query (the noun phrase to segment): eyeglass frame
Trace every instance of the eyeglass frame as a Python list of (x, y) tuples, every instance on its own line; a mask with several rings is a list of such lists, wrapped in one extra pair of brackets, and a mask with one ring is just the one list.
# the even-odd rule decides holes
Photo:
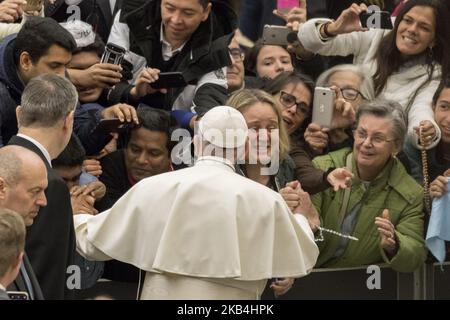
[[(389, 142), (394, 142), (398, 140), (399, 139), (392, 138), (394, 139), (387, 139), (386, 137), (374, 136), (376, 137), (371, 136), (369, 142), (374, 146), (381, 146)], [(366, 133), (362, 136), (360, 130), (354, 128), (353, 132), (355, 143), (360, 144), (364, 144), (368, 137), (370, 136)], [(375, 141), (374, 139), (379, 139), (379, 141)]]
[[(245, 55), (242, 49), (238, 48), (228, 48), (228, 51), (231, 56), (232, 57), (234, 61), (239, 62), (244, 61), (245, 57)], [(237, 53), (237, 52), (239, 51), (239, 57)]]
[[(296, 114), (299, 115), (303, 115), (306, 117), (307, 117), (312, 114), (310, 113), (312, 112), (311, 108), (307, 107), (302, 107), (304, 104), (305, 106), (308, 105), (304, 102), (297, 102), (295, 96), (286, 92), (282, 90), (280, 92), (279, 100), (281, 104), (284, 108), (288, 109), (295, 105), (296, 105)], [(289, 106), (283, 103), (282, 98), (283, 95), (285, 95), (289, 96), (293, 98), (294, 103)], [(307, 112), (303, 111), (307, 108), (308, 109)]]
[[(358, 96), (362, 96), (360, 97), (364, 98), (363, 94), (358, 90), (353, 88), (338, 88), (345, 100), (353, 101), (357, 100)], [(356, 94), (355, 98), (351, 99), (352, 98), (345, 97), (344, 91), (346, 90), (351, 90), (356, 92)]]

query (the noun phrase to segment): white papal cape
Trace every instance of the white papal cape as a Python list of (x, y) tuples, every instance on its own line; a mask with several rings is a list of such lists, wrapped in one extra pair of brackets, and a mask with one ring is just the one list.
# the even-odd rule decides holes
[(99, 260), (116, 259), (133, 265), (147, 272), (141, 298), (154, 299), (252, 299), (259, 298), (267, 279), (286, 277), (300, 277), (309, 273), (314, 266), (319, 253), (311, 230), (304, 216), (292, 214), (280, 195), (266, 187), (235, 173), (232, 165), (222, 158), (206, 157), (199, 159), (194, 167), (158, 175), (142, 180), (131, 189), (110, 209), (95, 216), (74, 215), (78, 251), (87, 258)]

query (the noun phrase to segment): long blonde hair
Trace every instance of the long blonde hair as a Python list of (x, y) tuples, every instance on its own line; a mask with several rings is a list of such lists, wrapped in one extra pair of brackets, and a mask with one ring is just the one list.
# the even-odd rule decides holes
[(228, 100), (226, 104), (227, 105), (236, 109), (243, 113), (244, 109), (245, 109), (258, 103), (265, 103), (271, 106), (274, 112), (276, 113), (278, 121), (279, 137), (279, 156), (281, 161), (285, 158), (289, 151), (290, 147), (289, 138), (286, 127), (285, 127), (282, 116), (281, 109), (274, 97), (264, 91), (256, 89), (243, 89), (234, 93)]

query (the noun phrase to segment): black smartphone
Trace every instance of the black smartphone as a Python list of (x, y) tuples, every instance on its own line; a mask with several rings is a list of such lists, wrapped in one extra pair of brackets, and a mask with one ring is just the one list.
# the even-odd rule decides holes
[(126, 52), (126, 49), (122, 47), (112, 43), (107, 43), (105, 47), (105, 50), (103, 54), (101, 59), (101, 63), (108, 63), (118, 65), (120, 65), (123, 59)]
[(162, 72), (159, 74), (159, 78), (157, 81), (150, 84), (151, 87), (157, 89), (164, 88), (168, 88), (183, 87), (187, 85), (187, 83), (183, 76), (181, 72)]
[(110, 119), (101, 119), (97, 126), (92, 130), (92, 133), (106, 133), (104, 134), (110, 133), (121, 132), (125, 130), (132, 125), (131, 123), (123, 122), (119, 121), (121, 120), (117, 118), (114, 118)]
[(362, 12), (359, 17), (360, 17), (361, 26), (364, 28), (388, 29), (393, 29), (393, 26), (391, 18), (390, 13), (386, 11), (376, 11), (372, 12)]
[(17, 291), (7, 291), (7, 293), (10, 299), (13, 300), (29, 300), (29, 296), (27, 292)]

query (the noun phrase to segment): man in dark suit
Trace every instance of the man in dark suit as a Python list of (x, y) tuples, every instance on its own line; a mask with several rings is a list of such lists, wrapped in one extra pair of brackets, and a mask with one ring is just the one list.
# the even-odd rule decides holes
[(51, 168), (51, 160), (57, 157), (67, 145), (72, 132), (74, 111), (78, 97), (75, 87), (66, 79), (60, 76), (47, 74), (34, 78), (27, 84), (21, 99), (21, 104), (16, 111), (18, 121), (19, 133), (11, 138), (9, 144), (22, 146), (36, 153), (44, 162), (47, 168), (48, 187), (45, 191), (47, 206), (40, 209), (34, 223), (28, 230), (26, 242), (26, 250), (43, 292), (46, 299), (63, 299), (72, 297), (70, 282), (66, 284), (66, 277), (72, 268), (66, 269), (71, 265), (75, 248), (75, 239), (69, 190), (64, 182)]
[(18, 275), (24, 253), (25, 233), (25, 226), (21, 217), (16, 213), (8, 209), (0, 208), (0, 250), (1, 254), (0, 261), (0, 300), (10, 300), (5, 289), (16, 277)]
[[(41, 207), (45, 206), (47, 203), (44, 191), (47, 186), (47, 170), (45, 164), (42, 159), (33, 152), (25, 148), (18, 146), (7, 146), (0, 149), (0, 208), (4, 208), (12, 210), (20, 214), (22, 217), (26, 226), (31, 226)], [(43, 295), (39, 284), (26, 254), (24, 254), (23, 261), (19, 274), (14, 282), (7, 289), (11, 291), (21, 291), (26, 292), (30, 300), (43, 300)]]

